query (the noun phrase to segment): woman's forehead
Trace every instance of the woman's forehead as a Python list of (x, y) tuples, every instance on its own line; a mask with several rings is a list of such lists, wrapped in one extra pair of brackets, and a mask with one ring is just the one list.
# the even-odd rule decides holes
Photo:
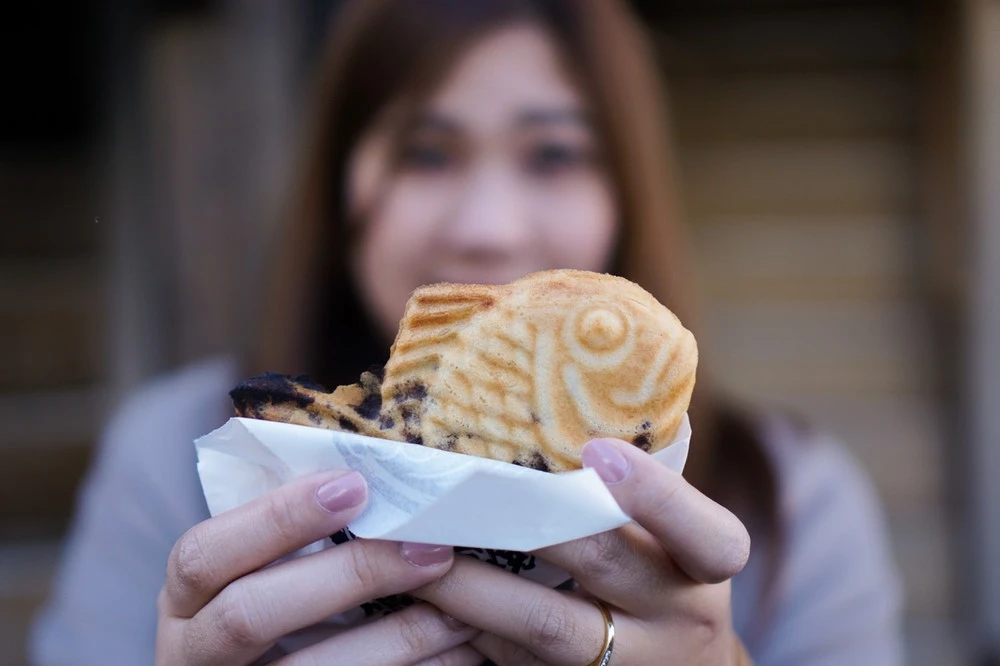
[(475, 127), (505, 129), (513, 125), (537, 125), (583, 121), (585, 114), (585, 99), (565, 69), (556, 44), (543, 30), (529, 24), (520, 24), (502, 28), (487, 34), (468, 48), (438, 88), (431, 94), (418, 118), (420, 124), (445, 125), (449, 123)]

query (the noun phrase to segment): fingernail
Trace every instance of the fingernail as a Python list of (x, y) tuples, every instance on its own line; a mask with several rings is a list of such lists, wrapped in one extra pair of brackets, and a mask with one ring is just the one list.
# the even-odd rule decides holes
[(338, 513), (356, 507), (364, 502), (367, 492), (366, 484), (362, 476), (356, 472), (352, 472), (327, 482), (318, 488), (316, 496), (318, 502), (323, 509), (331, 513)]
[(593, 468), (606, 484), (616, 484), (624, 480), (630, 471), (630, 461), (621, 453), (613, 442), (605, 439), (595, 439), (587, 443), (584, 447), (581, 454), (582, 461), (585, 467)]
[(448, 614), (443, 614), (442, 619), (445, 625), (455, 630), (461, 630), (466, 628), (470, 625)]
[(428, 544), (406, 543), (402, 543), (400, 547), (402, 556), (409, 564), (419, 567), (431, 566), (441, 564), (448, 561), (452, 556), (453, 552), (453, 548), (449, 546), (441, 546)]

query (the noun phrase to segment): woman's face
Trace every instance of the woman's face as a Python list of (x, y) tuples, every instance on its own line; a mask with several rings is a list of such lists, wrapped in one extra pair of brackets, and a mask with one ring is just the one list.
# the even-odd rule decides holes
[(533, 271), (555, 268), (606, 269), (615, 239), (617, 211), (611, 182), (604, 165), (599, 137), (591, 123), (585, 99), (564, 71), (555, 47), (542, 30), (528, 26), (514, 26), (493, 32), (471, 47), (410, 123), (401, 130), (397, 144), (389, 147), (388, 130), (376, 127), (364, 139), (352, 159), (349, 181), (350, 205), (364, 226), (352, 269), (363, 298), (385, 334), (393, 334), (410, 294), (418, 286), (434, 282), (505, 283)]

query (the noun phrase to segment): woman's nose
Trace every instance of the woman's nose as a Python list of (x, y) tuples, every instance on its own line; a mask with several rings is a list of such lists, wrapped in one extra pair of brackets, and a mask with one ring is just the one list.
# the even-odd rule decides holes
[(468, 175), (468, 179), (458, 198), (447, 225), (447, 241), (452, 247), (463, 251), (481, 253), (505, 253), (517, 251), (530, 241), (530, 226), (526, 201), (526, 193), (512, 170), (501, 164), (483, 164)]

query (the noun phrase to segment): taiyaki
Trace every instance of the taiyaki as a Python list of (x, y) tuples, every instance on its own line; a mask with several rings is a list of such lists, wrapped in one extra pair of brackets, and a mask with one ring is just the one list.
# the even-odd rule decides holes
[(434, 284), (417, 289), (409, 299), (384, 371), (365, 373), (358, 384), (340, 387), (331, 393), (302, 377), (263, 375), (246, 381), (231, 392), (239, 415), (326, 427), (496, 459), (548, 471), (580, 468), (579, 450), (587, 440), (603, 436), (621, 438), (651, 453), (670, 443), (689, 404), (695, 381), (698, 349), (693, 335), (648, 292), (624, 278), (576, 270), (556, 270), (531, 274), (506, 285)]

